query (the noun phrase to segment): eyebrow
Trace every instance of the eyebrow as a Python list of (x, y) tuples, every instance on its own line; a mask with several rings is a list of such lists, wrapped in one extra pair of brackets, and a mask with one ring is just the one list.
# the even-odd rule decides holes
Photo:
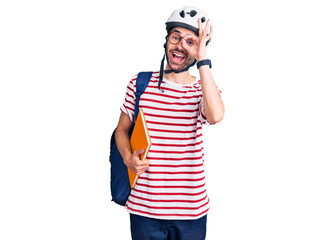
[(180, 34), (181, 34), (181, 32), (175, 29), (171, 32), (174, 33), (172, 32), (176, 32)]
[[(174, 29), (170, 32), (173, 33), (175, 32), (180, 34), (180, 35), (183, 33), (178, 30)], [(189, 34), (188, 34), (184, 37), (188, 36), (197, 37), (197, 36), (191, 34), (191, 33)]]

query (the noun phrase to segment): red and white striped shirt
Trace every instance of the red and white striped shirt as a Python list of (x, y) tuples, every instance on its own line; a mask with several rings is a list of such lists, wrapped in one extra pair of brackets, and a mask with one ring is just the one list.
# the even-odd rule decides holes
[[(130, 213), (160, 219), (197, 219), (207, 214), (209, 207), (209, 200), (206, 191), (205, 185), (203, 139), (202, 134), (202, 124), (209, 124), (203, 114), (203, 103), (200, 79), (189, 85), (180, 85), (164, 79), (161, 85), (162, 93), (158, 88), (159, 72), (154, 72), (147, 88), (141, 97), (139, 106), (144, 112), (152, 143), (147, 159), (149, 160), (149, 167), (144, 173), (140, 175), (136, 184), (132, 191), (126, 204), (126, 208)], [(136, 82), (136, 75), (128, 85), (124, 104), (120, 109), (133, 121), (134, 117)]]

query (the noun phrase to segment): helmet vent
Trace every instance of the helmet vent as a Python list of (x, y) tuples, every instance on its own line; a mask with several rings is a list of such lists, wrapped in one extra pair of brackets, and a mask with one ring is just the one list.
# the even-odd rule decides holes
[(183, 9), (179, 14), (183, 19), (185, 17), (185, 13)]
[(189, 12), (186, 13), (188, 14), (192, 17), (196, 16), (197, 12), (198, 11), (192, 10)]
[(202, 16), (201, 21), (203, 24), (206, 20), (206, 18), (204, 17), (203, 18)]

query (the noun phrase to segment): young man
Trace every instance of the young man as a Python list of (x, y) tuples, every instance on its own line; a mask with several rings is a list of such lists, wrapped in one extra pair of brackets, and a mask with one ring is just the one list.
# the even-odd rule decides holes
[[(136, 75), (128, 85), (125, 102), (121, 108), (121, 114), (116, 133), (117, 145), (126, 165), (139, 176), (136, 186), (132, 190), (126, 205), (127, 209), (130, 213), (132, 239), (181, 239), (188, 240), (205, 239), (206, 231), (206, 217), (209, 207), (209, 201), (205, 187), (203, 142), (202, 141), (202, 124), (214, 124), (222, 120), (224, 113), (224, 107), (219, 91), (216, 86), (210, 69), (211, 63), (207, 56), (206, 46), (214, 33), (206, 14), (199, 9), (192, 7), (184, 7), (173, 12), (166, 23), (167, 35), (165, 47), (165, 54), (162, 61), (160, 72), (154, 72), (146, 89), (140, 99), (140, 108), (144, 111), (152, 143), (150, 151), (146, 160), (141, 161), (139, 157), (143, 150), (131, 152), (128, 135), (128, 131), (134, 120), (134, 113), (136, 82)], [(198, 79), (190, 75), (188, 69), (196, 63), (199, 70), (200, 78)], [(168, 60), (164, 71), (164, 57)]]

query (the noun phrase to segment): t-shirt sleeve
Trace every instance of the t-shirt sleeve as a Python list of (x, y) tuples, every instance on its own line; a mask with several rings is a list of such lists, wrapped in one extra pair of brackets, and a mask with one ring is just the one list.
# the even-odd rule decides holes
[(137, 76), (133, 77), (129, 83), (128, 82), (126, 93), (124, 102), (120, 109), (122, 112), (129, 116), (130, 120), (133, 122), (134, 122), (134, 118), (135, 100), (135, 85), (136, 77)]

